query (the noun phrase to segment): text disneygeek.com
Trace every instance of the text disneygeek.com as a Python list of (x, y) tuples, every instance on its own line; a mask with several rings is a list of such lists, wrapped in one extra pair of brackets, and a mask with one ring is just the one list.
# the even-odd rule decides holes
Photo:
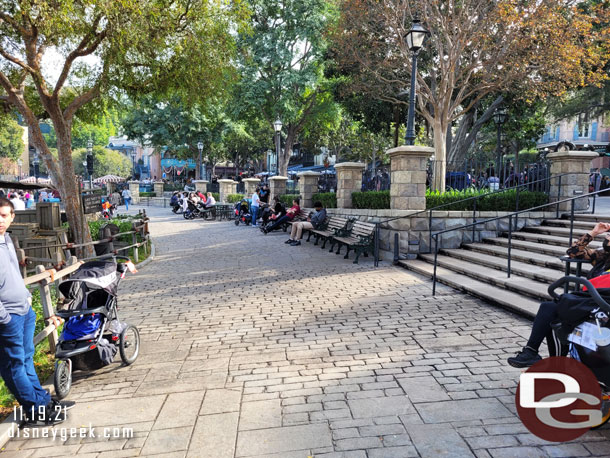
[(63, 442), (70, 438), (91, 438), (124, 439), (133, 438), (133, 428), (107, 427), (93, 427), (90, 423), (89, 426), (76, 428), (76, 427), (69, 428), (49, 427), (28, 427), (16, 428), (13, 430), (9, 430), (9, 438), (16, 438), (31, 439), (40, 438), (51, 438), (55, 440), (59, 439)]

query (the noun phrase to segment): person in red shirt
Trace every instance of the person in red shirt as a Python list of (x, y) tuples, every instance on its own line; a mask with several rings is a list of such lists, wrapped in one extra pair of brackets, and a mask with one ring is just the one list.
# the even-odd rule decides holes
[(201, 200), (203, 205), (205, 205), (207, 200), (205, 195), (199, 191), (197, 191), (197, 194), (198, 196)]
[(293, 200), (293, 206), (287, 210), (285, 215), (276, 220), (272, 225), (263, 229), (263, 232), (266, 234), (282, 226), (281, 225), (294, 219), (294, 218), (300, 211), (300, 200), (297, 198)]

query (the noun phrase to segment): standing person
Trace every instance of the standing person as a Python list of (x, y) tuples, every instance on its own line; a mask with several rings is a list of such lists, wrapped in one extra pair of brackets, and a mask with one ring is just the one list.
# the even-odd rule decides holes
[(25, 210), (25, 203), (20, 199), (19, 195), (15, 192), (13, 192), (10, 201), (14, 210)]
[(307, 221), (299, 222), (293, 222), (290, 237), (285, 243), (289, 244), (292, 246), (297, 246), (301, 245), (302, 233), (304, 229), (317, 229), (321, 227), (326, 219), (327, 213), (320, 201), (314, 203), (315, 212), (312, 216), (307, 218)]
[(263, 184), (263, 185), (259, 193), (260, 201), (264, 203), (269, 204), (269, 200), (270, 194), (269, 188), (267, 184)]
[(256, 221), (257, 221), (258, 212), (260, 205), (260, 199), (258, 194), (260, 190), (259, 188), (256, 188), (253, 194), (252, 193), (251, 203), (252, 223), (252, 227), (257, 227)]
[[(36, 316), (31, 306), (31, 296), (22, 279), (14, 246), (10, 236), (6, 233), (15, 216), (14, 208), (11, 202), (5, 198), (0, 198), (0, 373), (7, 387), (24, 409), (28, 423), (53, 426), (66, 420), (65, 408), (70, 405), (52, 399), (49, 393), (41, 387), (34, 367), (33, 358), (35, 348), (33, 342)], [(57, 326), (61, 323), (61, 319), (53, 315), (49, 320)]]
[(131, 202), (132, 195), (128, 187), (126, 187), (122, 192), (122, 196), (124, 200), (126, 208), (126, 211), (130, 210), (129, 209), (129, 205)]

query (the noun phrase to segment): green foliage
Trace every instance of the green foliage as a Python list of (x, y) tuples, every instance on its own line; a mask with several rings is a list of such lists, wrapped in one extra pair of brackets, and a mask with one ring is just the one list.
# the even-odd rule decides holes
[(242, 194), (230, 194), (226, 196), (226, 201), (229, 203), (235, 203), (240, 201), (246, 197)]
[(293, 204), (293, 200), (297, 198), (301, 198), (299, 194), (286, 194), (278, 196), (280, 197), (280, 201), (287, 207), (291, 207)]
[(212, 192), (212, 195), (216, 202), (218, 202), (220, 198), (220, 196), (218, 192)]
[[(117, 218), (113, 218), (109, 220), (103, 219), (96, 221), (89, 221), (88, 223), (91, 233), (93, 241), (99, 240), (99, 229), (107, 224), (114, 224), (118, 226), (120, 232), (127, 232), (132, 230), (132, 219)], [(127, 242), (131, 242), (132, 238), (131, 234), (127, 234), (122, 236), (117, 239), (120, 241)]]
[[(117, 135), (119, 122), (116, 110), (110, 110), (94, 118), (91, 123), (83, 121), (79, 118), (75, 118), (72, 129), (72, 148), (86, 148), (90, 139), (95, 147), (95, 145), (103, 147), (108, 144), (109, 137)], [(43, 134), (47, 143), (50, 148), (57, 148), (57, 138), (54, 128), (51, 128), (51, 132), (47, 134)]]
[(359, 209), (390, 209), (390, 191), (370, 191), (368, 192), (352, 192), (352, 199), (353, 207)]
[(312, 200), (321, 202), (325, 208), (337, 208), (337, 200), (336, 193), (317, 193), (312, 196)]
[(12, 161), (16, 161), (22, 154), (24, 150), (23, 134), (23, 130), (15, 120), (11, 116), (7, 115), (0, 117), (0, 158), (7, 158)]
[[(463, 211), (473, 210), (475, 198), (464, 202), (456, 202), (465, 199), (480, 196), (489, 192), (485, 190), (467, 189), (462, 191), (449, 191), (442, 193), (435, 191), (427, 190), (426, 195), (426, 208), (428, 209), (447, 204), (456, 203), (443, 207), (442, 210)], [(477, 211), (503, 211), (508, 212), (517, 211), (516, 206), (517, 190), (509, 190), (511, 191), (497, 192), (481, 197), (477, 202)], [(548, 201), (548, 195), (543, 192), (535, 192), (524, 190), (520, 190), (519, 195), (519, 206), (518, 210), (524, 210), (546, 204)]]
[[(115, 175), (125, 178), (131, 175), (132, 171), (132, 161), (125, 155), (118, 151), (103, 148), (99, 146), (93, 146), (94, 171), (93, 178), (109, 175)], [(86, 174), (83, 164), (86, 160), (87, 151), (85, 147), (73, 151), (72, 157), (75, 174), (85, 176)]]
[(139, 193), (140, 197), (156, 197), (156, 193), (154, 192), (141, 192)]

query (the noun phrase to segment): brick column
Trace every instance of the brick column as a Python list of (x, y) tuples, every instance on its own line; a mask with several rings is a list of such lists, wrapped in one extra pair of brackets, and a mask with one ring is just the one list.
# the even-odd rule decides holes
[(426, 174), (428, 158), (434, 154), (434, 148), (419, 146), (401, 146), (387, 151), (391, 161), (391, 177), (390, 200), (390, 208), (398, 210), (424, 210), (426, 207), (426, 201), (425, 197), (426, 189)]
[(308, 208), (313, 207), (313, 195), (318, 192), (318, 181), (321, 174), (317, 172), (307, 171), (305, 172), (298, 173), (299, 181), (299, 190), (301, 201), (301, 207)]
[(283, 176), (274, 176), (269, 178), (270, 190), (270, 201), (271, 203), (276, 195), (284, 195), (286, 192), (286, 183), (288, 180), (288, 178)]
[(219, 186), (219, 195), (221, 203), (227, 203), (226, 198), (229, 194), (236, 194), (237, 182), (229, 179), (222, 179), (218, 180)]
[(162, 182), (154, 182), (153, 185), (153, 190), (155, 193), (157, 198), (158, 197), (163, 197), (164, 187), (164, 183)]
[(242, 181), (245, 183), (245, 192), (247, 197), (252, 195), (256, 189), (257, 186), (260, 186), (260, 179), (256, 178), (247, 178)]
[(207, 190), (208, 181), (204, 180), (194, 180), (193, 184), (194, 183), (196, 191), (198, 191), (204, 194), (208, 191)]
[[(589, 151), (568, 151), (566, 152), (554, 152), (547, 155), (546, 158), (551, 161), (551, 173), (550, 202), (554, 202), (574, 197), (579, 194), (588, 194), (589, 177), (591, 162), (594, 159), (599, 157), (598, 153)], [(577, 212), (588, 209), (588, 198), (576, 199), (574, 208)], [(570, 201), (559, 205), (561, 211), (569, 211), (571, 206)]]
[(129, 188), (132, 198), (132, 204), (136, 204), (139, 203), (140, 196), (139, 191), (139, 182), (137, 181), (129, 181), (128, 184)]
[(335, 168), (337, 173), (337, 208), (352, 208), (352, 192), (360, 192), (362, 188), (362, 173), (365, 167), (364, 163), (354, 162), (346, 162), (344, 163), (335, 164)]

